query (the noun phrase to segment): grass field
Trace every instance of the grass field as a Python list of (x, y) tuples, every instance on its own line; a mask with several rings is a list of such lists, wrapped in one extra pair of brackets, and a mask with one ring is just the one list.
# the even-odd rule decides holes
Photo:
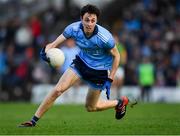
[(83, 105), (56, 105), (47, 112), (43, 118), (39, 121), (37, 126), (33, 128), (19, 128), (17, 127), (19, 123), (26, 121), (31, 118), (38, 105), (27, 104), (17, 103), (14, 104), (10, 103), (0, 103), (0, 134), (3, 135), (7, 134), (12, 135), (12, 134), (23, 135), (35, 134), (39, 135), (46, 134), (52, 135), (56, 134), (63, 135), (73, 135), (75, 134), (80, 135), (84, 134), (93, 135), (108, 135), (112, 134), (135, 135), (143, 134), (144, 135), (149, 134), (153, 135), (156, 134), (160, 135), (175, 134), (180, 134), (180, 104), (139, 104), (133, 108), (128, 107), (127, 114), (124, 119), (120, 120), (114, 120), (114, 110), (109, 110), (101, 112), (87, 113)]

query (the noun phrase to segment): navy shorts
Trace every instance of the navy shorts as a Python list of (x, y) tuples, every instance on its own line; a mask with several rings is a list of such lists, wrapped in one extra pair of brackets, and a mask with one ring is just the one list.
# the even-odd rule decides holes
[(79, 56), (76, 56), (76, 57), (73, 61), (71, 65), (71, 69), (72, 67), (81, 77), (81, 78), (91, 85), (92, 88), (93, 86), (93, 88), (102, 90), (105, 82), (107, 80), (108, 76), (108, 70), (96, 70), (89, 67), (81, 60)]

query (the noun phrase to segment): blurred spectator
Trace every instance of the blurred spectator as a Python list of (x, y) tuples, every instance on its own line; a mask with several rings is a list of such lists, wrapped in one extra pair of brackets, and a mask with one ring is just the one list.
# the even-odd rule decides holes
[(32, 33), (35, 39), (36, 38), (39, 36), (40, 36), (41, 32), (41, 26), (42, 28), (41, 23), (41, 22), (38, 18), (37, 16), (32, 16), (30, 23)]
[(77, 46), (75, 46), (75, 43), (73, 39), (68, 39), (65, 43), (63, 47), (60, 49), (64, 52), (65, 58), (65, 62), (64, 63), (60, 68), (60, 72), (62, 73), (66, 72), (64, 71), (68, 69), (66, 68), (69, 68), (70, 64), (71, 64), (73, 59), (75, 59), (75, 56), (78, 54), (79, 50)]
[(150, 92), (155, 82), (155, 72), (154, 65), (151, 63), (149, 58), (147, 57), (143, 57), (142, 59), (142, 63), (139, 64), (138, 71), (138, 76), (139, 84), (141, 88), (141, 100), (145, 102), (149, 102), (150, 100)]
[(127, 58), (127, 54), (126, 50), (124, 46), (120, 41), (118, 35), (113, 35), (113, 38), (114, 36), (116, 46), (120, 54), (120, 63), (115, 75), (114, 81), (113, 82), (113, 86), (115, 89), (114, 91), (116, 92), (112, 92), (112, 96), (113, 94), (112, 98), (116, 97), (115, 98), (115, 99), (120, 98), (120, 92), (122, 85), (123, 87), (125, 74), (124, 67), (125, 63), (126, 65)]
[(29, 47), (32, 43), (33, 39), (31, 38), (33, 38), (32, 35), (30, 28), (27, 24), (22, 24), (24, 25), (20, 26), (19, 30), (18, 28), (15, 34), (15, 42), (17, 46), (17, 51), (22, 50), (20, 51), (24, 51), (25, 48)]
[(176, 78), (178, 87), (180, 88), (180, 66), (177, 71), (177, 73)]
[[(0, 46), (0, 77), (4, 74), (5, 74), (7, 70), (7, 66), (6, 62), (7, 58), (6, 54)], [(1, 80), (2, 80), (2, 79), (1, 78)]]
[(7, 44), (15, 41), (14, 40), (14, 39), (16, 31), (18, 27), (18, 22), (19, 24), (18, 19), (16, 20), (17, 19), (13, 19), (8, 21), (5, 30), (6, 28), (5, 33), (5, 39), (4, 39), (6, 43)]
[(172, 67), (176, 69), (176, 68), (180, 67), (180, 45), (176, 44), (175, 45), (174, 44), (172, 48), (172, 52), (171, 59), (170, 57), (172, 64), (171, 62)]
[(33, 65), (34, 67), (32, 71), (32, 78), (35, 84), (44, 83), (50, 83), (50, 79), (49, 76), (51, 76), (50, 70), (48, 64), (46, 64), (41, 61), (42, 62), (37, 61), (36, 63), (35, 61)]

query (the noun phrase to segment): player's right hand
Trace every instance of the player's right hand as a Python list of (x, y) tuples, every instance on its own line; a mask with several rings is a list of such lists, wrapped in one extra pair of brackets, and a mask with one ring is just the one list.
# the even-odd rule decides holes
[(42, 59), (47, 62), (49, 63), (50, 62), (49, 58), (47, 58), (45, 50), (46, 47), (43, 47), (40, 52), (40, 55), (41, 59)]

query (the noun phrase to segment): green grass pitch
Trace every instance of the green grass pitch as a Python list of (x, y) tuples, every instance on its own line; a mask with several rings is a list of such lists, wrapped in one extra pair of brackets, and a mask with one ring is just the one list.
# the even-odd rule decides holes
[(14, 103), (16, 104), (8, 103), (0, 103), (0, 135), (10, 135), (14, 134), (19, 135), (55, 135), (55, 134), (60, 135), (107, 135), (113, 134), (134, 135), (145, 135), (150, 134), (152, 135), (157, 134), (159, 135), (180, 134), (180, 104), (139, 104), (133, 108), (128, 107), (126, 116), (121, 120), (116, 120), (114, 117), (114, 109), (106, 110), (108, 111), (90, 113), (86, 111), (83, 105), (55, 105), (47, 112), (43, 118), (39, 121), (37, 126), (33, 128), (18, 128), (17, 126), (22, 122), (26, 121), (30, 119), (34, 113), (38, 105), (34, 105), (26, 103)]

